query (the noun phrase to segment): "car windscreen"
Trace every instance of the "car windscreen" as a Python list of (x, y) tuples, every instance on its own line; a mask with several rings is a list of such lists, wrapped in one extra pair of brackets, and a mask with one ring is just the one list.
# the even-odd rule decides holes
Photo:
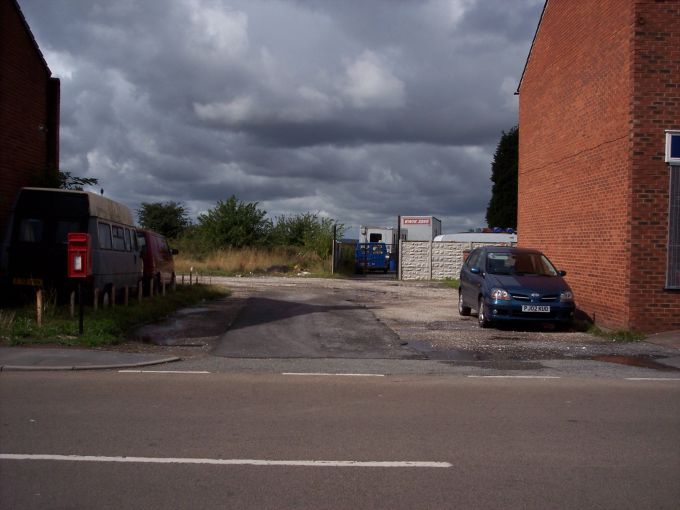
[(556, 276), (558, 272), (546, 257), (540, 253), (534, 253), (490, 252), (487, 257), (486, 270), (489, 274), (508, 275), (529, 275)]

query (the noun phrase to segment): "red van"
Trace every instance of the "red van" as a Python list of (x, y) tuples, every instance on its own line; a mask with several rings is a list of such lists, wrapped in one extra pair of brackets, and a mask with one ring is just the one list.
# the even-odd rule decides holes
[(143, 260), (143, 278), (145, 291), (148, 291), (150, 282), (153, 278), (155, 291), (157, 293), (160, 289), (163, 282), (167, 285), (172, 284), (175, 280), (175, 275), (173, 257), (178, 251), (169, 247), (166, 238), (162, 235), (152, 231), (139, 229), (137, 232), (138, 243), (141, 249)]

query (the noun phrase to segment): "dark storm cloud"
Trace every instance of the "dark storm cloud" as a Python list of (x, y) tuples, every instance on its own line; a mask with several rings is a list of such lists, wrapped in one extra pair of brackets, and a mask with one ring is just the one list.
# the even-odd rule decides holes
[(62, 80), (61, 167), (77, 175), (97, 177), (108, 195), (138, 209), (140, 201), (178, 200), (186, 203), (195, 215), (234, 193), (241, 200), (257, 201), (273, 216), (311, 211), (329, 215), (349, 225), (395, 223), (397, 214), (434, 214), (443, 220), (445, 232), (482, 224), (490, 188), (490, 163), (499, 135), (517, 122), (516, 87), (542, 7), (542, 0), (313, 0), (169, 0), (162, 2), (132, 0), (18, 0), (52, 71)]

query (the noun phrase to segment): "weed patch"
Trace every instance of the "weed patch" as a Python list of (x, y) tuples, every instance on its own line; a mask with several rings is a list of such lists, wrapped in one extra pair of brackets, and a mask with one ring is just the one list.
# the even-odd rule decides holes
[(86, 307), (84, 315), (84, 335), (78, 336), (78, 317), (71, 318), (67, 307), (53, 307), (50, 314), (44, 318), (43, 325), (39, 327), (36, 322), (34, 309), (28, 308), (9, 310), (0, 310), (0, 338), (3, 343), (10, 345), (51, 344), (70, 346), (99, 346), (120, 343), (130, 330), (140, 325), (156, 321), (181, 308), (201, 302), (227, 296), (229, 291), (218, 286), (194, 285), (192, 286), (178, 286), (176, 292), (171, 292), (163, 296), (145, 299), (140, 303), (133, 301), (126, 307), (122, 305), (96, 310)]
[(607, 331), (591, 324), (587, 331), (589, 334), (618, 343), (628, 343), (641, 341), (645, 338), (644, 334), (637, 332), (626, 330)]

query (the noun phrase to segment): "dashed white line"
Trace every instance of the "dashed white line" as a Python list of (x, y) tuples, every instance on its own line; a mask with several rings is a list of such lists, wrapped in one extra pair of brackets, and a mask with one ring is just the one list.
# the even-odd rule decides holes
[(119, 370), (118, 373), (135, 373), (166, 374), (211, 374), (207, 371), (172, 371), (150, 370)]
[(645, 378), (639, 377), (641, 378), (625, 378), (625, 380), (634, 381), (680, 381), (680, 378)]
[(281, 375), (292, 376), (329, 376), (352, 377), (384, 377), (384, 374), (373, 374), (351, 373), (299, 373), (285, 372)]
[(486, 378), (509, 379), (559, 379), (562, 377), (556, 376), (543, 376), (521, 375), (468, 375), (467, 378)]
[(51, 461), (88, 462), (115, 463), (177, 464), (197, 464), (231, 466), (287, 466), (310, 467), (368, 467), (391, 468), (451, 468), (452, 464), (445, 462), (419, 461), (341, 461), (319, 460), (269, 460), (247, 459), (219, 459), (197, 458), (165, 458), (143, 457), (100, 456), (62, 455), (32, 454), (0, 454), (0, 460), (28, 460)]

